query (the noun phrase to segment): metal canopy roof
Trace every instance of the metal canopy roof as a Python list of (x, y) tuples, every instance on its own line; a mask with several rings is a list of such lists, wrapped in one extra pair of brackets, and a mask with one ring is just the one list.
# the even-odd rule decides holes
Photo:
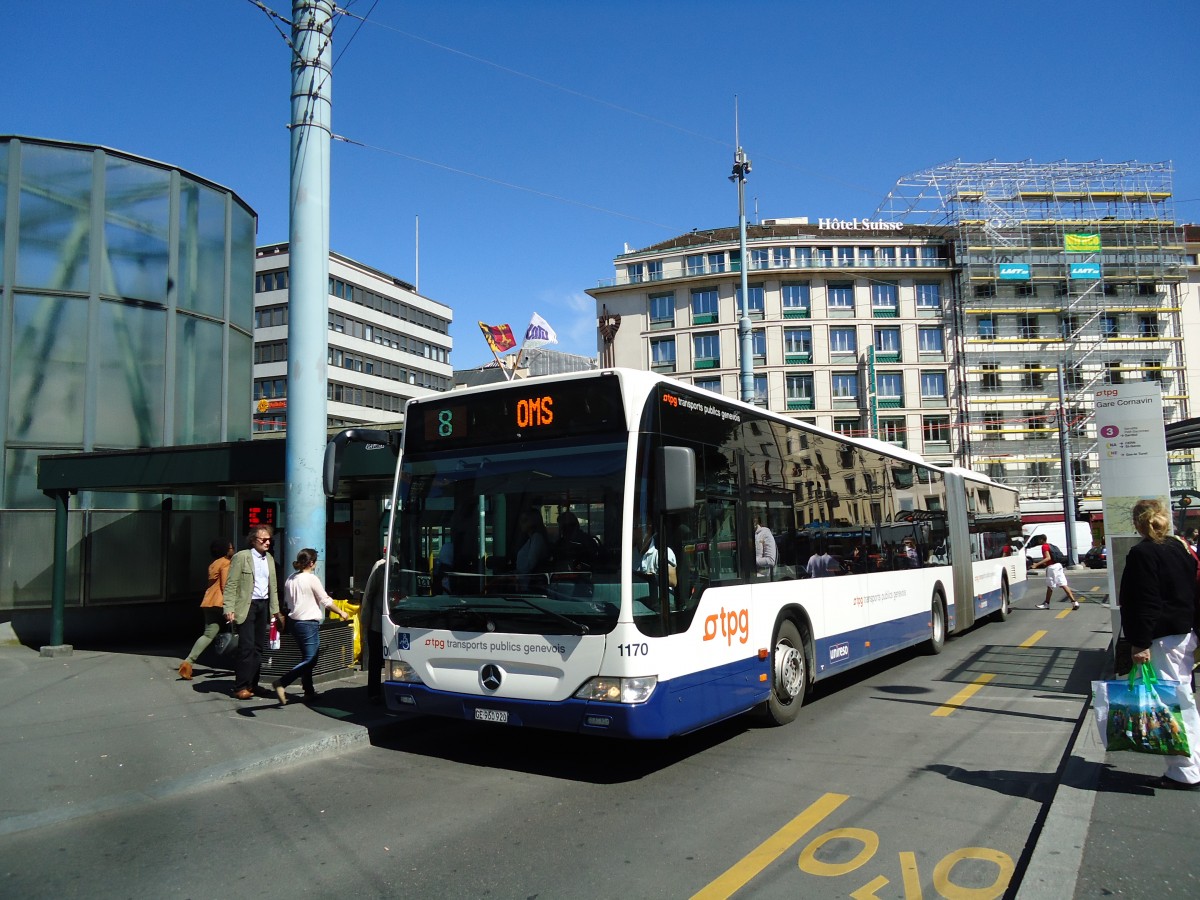
[[(134, 450), (116, 450), (41, 456), (38, 462), (37, 488), (46, 494), (83, 491), (132, 492), (218, 496), (229, 495), (244, 487), (272, 493), (281, 492), (286, 478), (286, 439), (269, 439)], [(345, 448), (342, 466), (342, 493), (352, 496), (382, 489), (388, 492), (395, 473), (396, 457), (386, 449), (351, 443)]]

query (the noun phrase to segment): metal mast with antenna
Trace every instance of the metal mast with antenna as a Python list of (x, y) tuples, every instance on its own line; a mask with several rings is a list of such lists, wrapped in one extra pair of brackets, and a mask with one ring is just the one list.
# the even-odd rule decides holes
[(751, 170), (751, 164), (740, 144), (738, 121), (737, 95), (735, 95), (735, 158), (730, 180), (736, 182), (738, 187), (741, 300), (738, 327), (740, 355), (740, 400), (750, 403), (754, 400), (753, 354), (753, 340), (748, 308), (748, 285), (747, 230), (744, 201), (746, 176)]

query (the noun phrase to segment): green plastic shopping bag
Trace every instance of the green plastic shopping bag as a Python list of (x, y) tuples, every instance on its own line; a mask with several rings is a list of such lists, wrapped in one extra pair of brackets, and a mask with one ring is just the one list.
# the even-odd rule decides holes
[(1190, 706), (1193, 701), (1189, 694), (1179, 691), (1177, 681), (1159, 681), (1149, 663), (1142, 663), (1131, 670), (1127, 679), (1092, 682), (1094, 711), (1101, 741), (1108, 751), (1128, 751), (1167, 756), (1189, 756), (1192, 736), (1187, 735), (1182, 716), (1181, 704)]

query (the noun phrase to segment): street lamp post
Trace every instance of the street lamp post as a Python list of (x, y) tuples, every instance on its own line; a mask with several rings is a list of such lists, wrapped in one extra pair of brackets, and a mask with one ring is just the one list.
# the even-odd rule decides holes
[(750, 404), (754, 399), (753, 356), (753, 339), (748, 307), (748, 283), (747, 230), (745, 214), (745, 177), (751, 170), (751, 163), (739, 142), (735, 96), (735, 158), (730, 181), (736, 181), (738, 188), (740, 268), (741, 296), (738, 328), (740, 364), (740, 399)]

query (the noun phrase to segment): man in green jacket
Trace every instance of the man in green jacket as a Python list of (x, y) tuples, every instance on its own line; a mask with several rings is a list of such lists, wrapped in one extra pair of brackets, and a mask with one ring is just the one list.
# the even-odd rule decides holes
[(252, 529), (247, 540), (248, 548), (233, 555), (224, 592), (224, 608), (228, 622), (237, 624), (239, 637), (235, 673), (236, 680), (234, 694), (237, 699), (251, 699), (257, 691), (263, 655), (266, 648), (270, 618), (275, 618), (282, 627), (283, 619), (279, 608), (276, 566), (270, 551), (273, 532), (269, 526), (260, 526)]

